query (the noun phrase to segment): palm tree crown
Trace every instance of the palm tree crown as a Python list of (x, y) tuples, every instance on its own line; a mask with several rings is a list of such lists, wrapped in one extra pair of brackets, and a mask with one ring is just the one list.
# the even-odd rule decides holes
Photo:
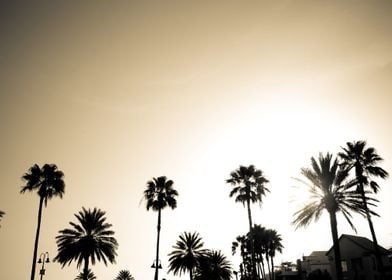
[(120, 270), (118, 275), (117, 276), (114, 280), (134, 280), (134, 278), (128, 270)]
[(150, 208), (155, 211), (161, 210), (168, 206), (169, 208), (175, 209), (177, 205), (176, 196), (178, 196), (178, 192), (173, 188), (173, 180), (168, 180), (166, 176), (161, 176), (153, 179), (147, 183), (147, 188), (144, 192), (144, 197), (147, 202), (146, 206), (148, 211)]
[(205, 254), (206, 250), (202, 249), (203, 245), (202, 239), (197, 232), (192, 233), (188, 232), (185, 232), (179, 236), (179, 240), (177, 241), (175, 246), (173, 246), (174, 250), (168, 255), (170, 256), (169, 261), (169, 272), (173, 271), (174, 275), (180, 275), (184, 272), (189, 271), (191, 280), (193, 279), (193, 271), (197, 265), (198, 258)]
[(240, 202), (244, 204), (249, 201), (253, 203), (257, 202), (262, 203), (262, 197), (270, 190), (264, 185), (269, 182), (263, 175), (262, 171), (257, 169), (252, 165), (249, 166), (241, 166), (230, 174), (230, 178), (225, 181), (234, 186), (230, 193), (230, 197), (236, 196), (235, 202)]
[(208, 252), (199, 258), (199, 260), (195, 278), (195, 280), (230, 280), (231, 278), (232, 270), (230, 262), (227, 260), (226, 256), (221, 253), (221, 251), (209, 250)]
[(36, 164), (30, 168), (29, 172), (25, 173), (22, 178), (26, 183), (22, 188), (21, 193), (28, 191), (32, 191), (36, 190), (38, 194), (44, 201), (46, 206), (48, 200), (55, 196), (62, 198), (64, 192), (65, 184), (63, 180), (64, 175), (62, 171), (58, 170), (56, 164), (46, 164), (41, 168)]
[(358, 181), (358, 188), (361, 188), (361, 183), (364, 187), (369, 185), (374, 193), (377, 193), (379, 189), (379, 185), (375, 181), (371, 180), (371, 177), (379, 177), (383, 179), (387, 178), (389, 174), (382, 168), (377, 165), (383, 161), (383, 160), (377, 153), (373, 147), (366, 147), (366, 141), (356, 141), (352, 142), (347, 142), (347, 148), (342, 148), (344, 152), (339, 153), (338, 156), (343, 160), (342, 165), (346, 168), (350, 170), (354, 168), (355, 170), (356, 177)]
[[(355, 227), (351, 221), (351, 211), (364, 215), (366, 214), (361, 201), (361, 197), (357, 192), (352, 190), (352, 187), (356, 185), (356, 180), (349, 180), (349, 174), (347, 170), (340, 167), (337, 159), (332, 160), (332, 155), (328, 153), (326, 156), (320, 153), (318, 163), (314, 157), (311, 158), (311, 168), (302, 168), (301, 173), (308, 181), (297, 180), (307, 185), (311, 194), (310, 199), (303, 208), (294, 213), (296, 217), (293, 223), (298, 227), (308, 226), (313, 219), (316, 223), (325, 209), (330, 213), (334, 213), (341, 212), (351, 226), (355, 231)], [(367, 197), (368, 202), (376, 200)]]
[(108, 229), (113, 225), (106, 222), (105, 212), (96, 208), (87, 210), (83, 207), (75, 216), (79, 223), (70, 222), (72, 228), (59, 231), (60, 234), (56, 237), (56, 240), (58, 248), (58, 253), (54, 260), (59, 262), (63, 267), (67, 264), (69, 265), (72, 261), (76, 261), (78, 269), (84, 261), (84, 269), (85, 275), (88, 270), (89, 261), (91, 258), (91, 262), (94, 266), (96, 260), (100, 261), (102, 260), (106, 266), (108, 261), (111, 263), (115, 263), (116, 250), (118, 246), (116, 239), (113, 237), (114, 233), (113, 231)]

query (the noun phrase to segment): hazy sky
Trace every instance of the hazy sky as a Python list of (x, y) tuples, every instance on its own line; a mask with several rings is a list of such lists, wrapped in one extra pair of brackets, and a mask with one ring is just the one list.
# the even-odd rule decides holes
[[(53, 199), (44, 210), (39, 252), (49, 251), (51, 259), (57, 252), (55, 237), (82, 207), (98, 207), (106, 211), (108, 219), (113, 225), (119, 245), (117, 264), (106, 267), (101, 263), (91, 268), (99, 279), (113, 279), (120, 269), (129, 269), (138, 280), (152, 278), (156, 236), (156, 212), (146, 212), (144, 202), (140, 202), (147, 180), (163, 174), (174, 180), (179, 195), (177, 210), (164, 210), (161, 240), (162, 277), (166, 276), (168, 255), (180, 232), (197, 230), (203, 238), (207, 248), (221, 249), (238, 269), (238, 258), (231, 257), (231, 241), (248, 230), (246, 209), (228, 197), (230, 188), (224, 181), (237, 166), (253, 164), (265, 172), (271, 192), (265, 199), (262, 208), (253, 207), (254, 222), (277, 230), (282, 236), (285, 249), (275, 262), (293, 261), (316, 250), (328, 250), (332, 243), (327, 216), (306, 229), (293, 230), (292, 215), (305, 195), (304, 188), (293, 188), (301, 167), (309, 166), (310, 157), (329, 151), (335, 153), (348, 141), (364, 139), (385, 158), (383, 168), (392, 173), (391, 121), (392, 117), (392, 1), (382, 1), (232, 1), (221, 1), (112, 1), (29, 3), (1, 2), (0, 7), (0, 171), (0, 209), (6, 212), (0, 228), (0, 279), (29, 279), (39, 198), (36, 194), (19, 194), (22, 175), (34, 164), (55, 163), (65, 173), (66, 191), (63, 199)], [(381, 182), (379, 212), (382, 217), (374, 220), (380, 244), (387, 247), (392, 246), (391, 181)], [(78, 273), (75, 263), (61, 270), (60, 264), (50, 263), (44, 279), (73, 279)], [(355, 217), (359, 235), (370, 237), (366, 221), (360, 217)], [(339, 216), (339, 233), (353, 234), (346, 222)], [(168, 275), (167, 279), (181, 279)]]

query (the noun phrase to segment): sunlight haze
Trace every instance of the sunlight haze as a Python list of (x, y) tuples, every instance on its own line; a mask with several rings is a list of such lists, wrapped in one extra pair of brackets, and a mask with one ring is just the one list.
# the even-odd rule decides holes
[[(155, 256), (157, 212), (146, 211), (146, 203), (142, 199), (147, 181), (162, 175), (172, 179), (179, 194), (177, 209), (163, 209), (160, 254), (163, 267), (160, 271), (159, 279), (189, 279), (187, 274), (178, 277), (167, 273), (168, 255), (180, 234), (185, 231), (198, 231), (206, 248), (222, 250), (238, 271), (239, 257), (231, 255), (231, 242), (248, 231), (247, 209), (229, 197), (230, 186), (224, 182), (238, 166), (254, 164), (270, 182), (261, 208), (256, 204), (252, 206), (253, 223), (277, 230), (282, 236), (284, 248), (282, 254), (277, 255), (276, 262), (293, 261), (316, 250), (328, 250), (332, 244), (329, 222), (326, 216), (304, 229), (291, 226), (294, 213), (307, 197), (306, 188), (293, 179), (300, 177), (301, 168), (310, 166), (310, 157), (328, 151), (335, 154), (349, 141), (366, 140), (385, 160), (381, 167), (392, 173), (392, 35), (392, 2), (387, 0), (371, 1), (290, 1), (147, 1), (19, 2), (3, 1), (0, 5), (0, 156), (0, 210), (7, 212), (1, 220), (0, 237), (0, 279), (28, 279), (30, 274), (39, 199), (36, 193), (20, 194), (21, 176), (34, 164), (54, 163), (64, 172), (65, 192), (63, 199), (53, 198), (44, 209), (38, 253), (48, 251), (52, 260), (58, 254), (55, 238), (60, 230), (68, 227), (82, 207), (105, 210), (119, 244), (115, 265), (99, 263), (91, 267), (98, 279), (114, 279), (120, 269), (128, 269), (136, 280), (153, 279), (154, 271), (150, 268)], [(386, 248), (392, 247), (392, 190), (390, 180), (378, 180), (382, 190), (376, 196), (380, 201), (376, 210), (382, 216), (373, 220), (379, 243)], [(62, 269), (60, 263), (47, 264), (44, 279), (72, 280), (79, 273), (74, 262)], [(366, 219), (354, 214), (354, 221), (360, 236), (370, 237)], [(338, 233), (355, 234), (343, 217), (338, 215)]]

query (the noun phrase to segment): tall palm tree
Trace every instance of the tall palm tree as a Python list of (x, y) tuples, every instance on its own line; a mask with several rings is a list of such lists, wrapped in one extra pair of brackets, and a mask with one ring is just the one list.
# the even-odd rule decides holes
[(158, 280), (158, 276), (159, 250), (160, 235), (161, 223), (161, 212), (163, 208), (170, 207), (171, 209), (175, 209), (177, 205), (176, 197), (178, 196), (178, 192), (173, 188), (173, 180), (168, 180), (166, 176), (161, 176), (151, 180), (147, 182), (147, 188), (144, 192), (144, 197), (146, 200), (146, 206), (147, 210), (151, 209), (158, 212), (157, 233), (156, 255), (155, 266), (155, 274), (154, 279)]
[[(230, 174), (230, 178), (225, 181), (233, 186), (233, 188), (230, 193), (230, 197), (235, 196), (235, 201), (241, 203), (245, 206), (246, 205), (248, 213), (249, 229), (251, 233), (253, 225), (252, 221), (251, 208), (249, 204), (259, 202), (260, 206), (262, 202), (262, 197), (269, 191), (265, 184), (269, 182), (263, 175), (263, 171), (256, 169), (254, 165), (249, 166), (241, 166)], [(252, 264), (252, 268), (253, 278), (257, 277), (256, 276), (255, 256), (253, 240), (251, 246)]]
[(227, 260), (226, 256), (221, 253), (221, 251), (209, 250), (208, 252), (199, 258), (197, 270), (196, 271), (195, 280), (230, 280), (231, 278), (232, 270), (230, 262)]
[(367, 203), (365, 196), (365, 189), (366, 187), (376, 194), (379, 189), (378, 183), (372, 180), (372, 177), (378, 177), (384, 179), (388, 178), (388, 172), (377, 165), (384, 160), (379, 156), (374, 148), (366, 146), (366, 141), (355, 141), (353, 142), (347, 142), (345, 147), (342, 152), (338, 154), (343, 161), (342, 165), (349, 170), (355, 169), (355, 176), (357, 180), (357, 190), (361, 195), (373, 241), (377, 260), (379, 268), (382, 274), (384, 273), (383, 265), (375, 232), (370, 213), (369, 214)]
[(112, 225), (106, 222), (105, 212), (96, 208), (87, 210), (83, 207), (81, 211), (74, 215), (78, 221), (78, 223), (70, 222), (72, 228), (59, 231), (59, 235), (55, 237), (58, 248), (58, 253), (54, 260), (59, 262), (63, 267), (67, 264), (69, 265), (72, 261), (76, 261), (78, 269), (84, 262), (84, 267), (83, 274), (86, 280), (88, 275), (90, 259), (93, 266), (97, 260), (100, 261), (102, 260), (106, 266), (108, 261), (111, 263), (115, 263), (116, 250), (118, 248), (118, 244), (115, 238), (113, 237), (114, 231), (110, 230)]
[(117, 276), (114, 280), (135, 280), (134, 278), (128, 270), (120, 270), (118, 275)]
[(88, 268), (87, 275), (86, 274), (84, 270), (78, 274), (76, 278), (74, 279), (77, 280), (86, 280), (84, 279), (91, 280), (95, 280), (96, 278), (96, 277), (93, 272), (89, 269)]
[[(329, 213), (331, 231), (335, 261), (336, 271), (338, 280), (342, 280), (342, 271), (340, 249), (338, 239), (338, 234), (336, 214), (340, 211), (354, 230), (356, 229), (350, 219), (352, 217), (350, 211), (358, 213), (364, 216), (367, 213), (363, 206), (361, 195), (350, 189), (356, 184), (356, 180), (348, 180), (348, 171), (340, 167), (337, 159), (333, 160), (331, 154), (327, 153), (325, 156), (321, 153), (319, 153), (318, 163), (314, 157), (311, 158), (311, 168), (302, 168), (301, 173), (306, 180), (298, 180), (304, 183), (309, 187), (309, 191), (311, 195), (310, 200), (306, 202), (305, 206), (294, 213), (295, 218), (293, 222), (296, 228), (308, 226), (311, 220), (318, 221), (324, 209)], [(369, 201), (375, 200), (366, 197), (368, 204), (374, 205)], [(371, 214), (376, 214), (372, 210)]]
[(203, 245), (202, 239), (197, 232), (189, 233), (191, 232), (185, 232), (179, 236), (179, 239), (173, 247), (175, 250), (170, 253), (169, 264), (169, 272), (172, 271), (174, 275), (180, 275), (188, 271), (190, 276), (190, 280), (193, 280), (193, 272), (197, 265), (198, 258), (199, 258), (206, 253), (206, 250), (202, 249)]
[(31, 280), (34, 280), (35, 274), (35, 268), (37, 261), (37, 252), (38, 248), (39, 238), (42, 216), (42, 211), (43, 205), (47, 206), (47, 201), (56, 196), (62, 198), (64, 193), (65, 185), (63, 178), (64, 175), (62, 171), (58, 170), (57, 166), (54, 164), (46, 164), (41, 168), (35, 163), (29, 170), (29, 171), (22, 176), (22, 180), (26, 182), (25, 183), (20, 192), (23, 193), (27, 191), (36, 191), (39, 197), (38, 220), (35, 239), (34, 245), (32, 265), (31, 276)]

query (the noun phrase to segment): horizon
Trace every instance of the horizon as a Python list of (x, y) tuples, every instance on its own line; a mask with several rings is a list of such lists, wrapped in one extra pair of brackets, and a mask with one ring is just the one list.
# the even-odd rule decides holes
[[(248, 232), (247, 210), (228, 195), (232, 187), (224, 182), (239, 165), (256, 165), (270, 182), (262, 206), (252, 205), (253, 222), (278, 231), (282, 235), (283, 253), (276, 256), (276, 264), (297, 259), (314, 251), (328, 250), (332, 244), (329, 223), (325, 213), (318, 222), (297, 230), (291, 225), (294, 213), (307, 197), (306, 189), (292, 178), (300, 178), (301, 168), (310, 166), (310, 158), (328, 152), (336, 155), (347, 142), (365, 140), (384, 160), (380, 166), (392, 173), (391, 125), (392, 115), (392, 38), (390, 34), (392, 1), (340, 1), (213, 1), (170, 1), (163, 3), (158, 1), (109, 3), (4, 3), (0, 3), (0, 33), (3, 42), (0, 46), (0, 117), (1, 141), (0, 210), (6, 212), (0, 223), (0, 279), (23, 279), (30, 275), (39, 199), (35, 193), (20, 194), (21, 176), (34, 164), (54, 163), (64, 172), (65, 192), (63, 199), (52, 198), (44, 209), (38, 254), (48, 251), (52, 260), (57, 253), (55, 238), (83, 207), (102, 209), (113, 227), (119, 246), (115, 265), (99, 263), (90, 267), (98, 279), (114, 278), (121, 269), (128, 269), (136, 279), (152, 278), (155, 272), (150, 267), (155, 257), (157, 212), (147, 211), (142, 197), (148, 180), (163, 175), (174, 181), (174, 187), (179, 193), (176, 210), (163, 209), (160, 254), (163, 267), (160, 271), (160, 279), (188, 279), (188, 274), (178, 277), (167, 273), (168, 256), (180, 233), (197, 231), (203, 239), (205, 248), (221, 250), (238, 271), (239, 257), (231, 255), (231, 243), (239, 235)], [(392, 248), (391, 180), (378, 180), (381, 189), (375, 197), (380, 200), (376, 209), (381, 218), (374, 217), (374, 224), (380, 246)], [(45, 278), (68, 279), (77, 275), (76, 263), (63, 267), (57, 263), (48, 263)], [(358, 235), (371, 239), (366, 219), (354, 214), (353, 219)], [(338, 234), (355, 234), (342, 216), (338, 215)]]

